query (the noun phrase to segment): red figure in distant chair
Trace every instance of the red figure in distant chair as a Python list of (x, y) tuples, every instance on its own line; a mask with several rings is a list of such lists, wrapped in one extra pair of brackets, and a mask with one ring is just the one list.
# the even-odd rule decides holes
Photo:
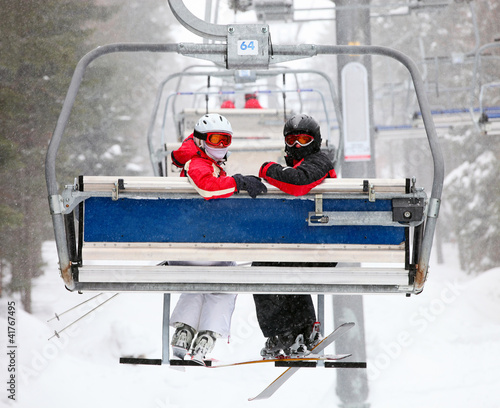
[(234, 102), (228, 99), (229, 100), (224, 100), (221, 105), (221, 108), (224, 109), (234, 109), (235, 107)]
[(245, 104), (244, 108), (257, 109), (263, 109), (263, 108), (260, 104), (255, 93), (251, 94), (245, 94)]

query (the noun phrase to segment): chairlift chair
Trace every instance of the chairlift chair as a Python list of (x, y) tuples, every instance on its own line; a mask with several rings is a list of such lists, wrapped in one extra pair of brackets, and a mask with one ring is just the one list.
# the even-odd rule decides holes
[[(266, 25), (219, 26), (191, 20), (190, 24), (209, 38), (224, 39), (225, 43), (203, 44), (110, 44), (95, 49), (82, 58), (76, 68), (46, 155), (46, 181), (61, 273), (65, 286), (72, 291), (232, 292), (245, 293), (384, 293), (417, 294), (422, 291), (426, 280), (433, 237), (439, 211), (444, 174), (443, 161), (422, 80), (414, 62), (399, 51), (377, 46), (277, 45), (269, 46), (269, 31)], [(177, 177), (80, 176), (60, 191), (55, 169), (58, 149), (85, 70), (94, 60), (108, 54), (122, 52), (176, 53), (210, 60), (227, 69), (266, 69), (272, 63), (321, 55), (355, 54), (360, 55), (376, 54), (395, 59), (407, 68), (413, 80), (433, 160), (434, 174), (432, 189), (429, 198), (413, 179), (343, 179), (327, 180), (302, 197), (292, 197), (270, 186), (268, 194), (254, 199), (242, 194), (225, 199), (206, 201), (197, 194), (186, 179)], [(346, 262), (349, 266), (333, 268), (320, 266), (289, 268), (266, 266), (249, 266), (251, 261), (322, 262)], [(226, 267), (166, 266), (159, 265), (163, 260), (235, 260), (238, 265)], [(259, 44), (258, 55), (239, 53), (241, 43), (249, 39)], [(224, 231), (213, 227), (217, 222), (207, 225), (204, 219), (219, 219), (224, 213)]]

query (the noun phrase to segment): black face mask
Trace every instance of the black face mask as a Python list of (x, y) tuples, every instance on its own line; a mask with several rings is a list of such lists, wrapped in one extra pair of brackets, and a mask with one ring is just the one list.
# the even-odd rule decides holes
[(294, 160), (298, 161), (311, 154), (320, 151), (321, 139), (319, 140), (315, 139), (310, 145), (303, 147), (296, 148), (296, 144), (291, 147), (285, 144), (285, 151), (288, 157), (290, 157)]

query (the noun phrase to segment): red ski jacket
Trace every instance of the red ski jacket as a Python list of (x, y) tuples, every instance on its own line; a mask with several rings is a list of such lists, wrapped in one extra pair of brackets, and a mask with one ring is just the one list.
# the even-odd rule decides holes
[(274, 162), (268, 162), (263, 164), (259, 171), (259, 177), (265, 179), (269, 184), (273, 185), (286, 193), (296, 196), (300, 196), (306, 194), (314, 187), (320, 184), (326, 178), (335, 178), (337, 177), (331, 161), (323, 152), (317, 152), (309, 155), (299, 161), (293, 161), (293, 167), (286, 167)]
[(198, 193), (207, 200), (217, 198), (229, 197), (237, 191), (236, 183), (233, 177), (228, 176), (221, 166), (212, 159), (201, 149), (196, 145), (193, 139), (193, 134), (186, 138), (180, 147), (171, 153), (172, 163), (182, 169), (181, 174), (182, 177), (187, 177)]

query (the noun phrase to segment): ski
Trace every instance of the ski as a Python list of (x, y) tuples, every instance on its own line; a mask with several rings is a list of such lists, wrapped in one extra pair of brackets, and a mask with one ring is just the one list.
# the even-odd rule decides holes
[(175, 359), (171, 359), (169, 362), (170, 366), (183, 366), (204, 367), (211, 367), (214, 361), (217, 361), (215, 360), (209, 359), (205, 359), (202, 364), (190, 359), (185, 360)]
[(217, 368), (238, 366), (245, 365), (264, 363), (284, 363), (305, 362), (309, 361), (313, 362), (327, 360), (325, 361), (341, 360), (352, 355), (350, 354), (344, 354), (336, 355), (332, 354), (328, 355), (311, 354), (299, 357), (287, 357), (271, 359), (267, 359), (251, 360), (231, 363), (211, 365), (206, 367), (213, 368)]
[[(290, 377), (298, 371), (302, 367), (291, 367), (286, 370), (278, 377), (267, 387), (259, 394), (255, 397), (247, 399), (250, 401), (257, 400), (266, 399), (272, 396)], [(349, 330), (356, 325), (352, 322), (348, 322), (350, 323), (345, 323), (336, 328), (331, 334), (326, 337), (311, 350), (317, 353), (323, 350), (344, 334)]]

